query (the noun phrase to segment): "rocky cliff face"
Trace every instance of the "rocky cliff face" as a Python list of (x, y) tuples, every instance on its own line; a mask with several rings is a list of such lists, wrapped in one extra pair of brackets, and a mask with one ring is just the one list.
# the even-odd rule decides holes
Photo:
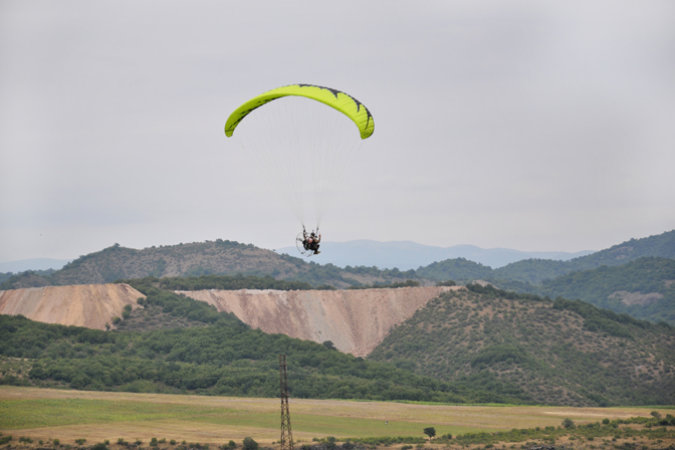
[(348, 290), (307, 290), (303, 291), (247, 290), (228, 291), (224, 290), (178, 291), (186, 296), (212, 304), (220, 311), (230, 312), (253, 328), (257, 328), (267, 333), (281, 333), (292, 337), (319, 342), (331, 341), (338, 350), (358, 356), (366, 356), (382, 341), (392, 327), (410, 318), (415, 311), (443, 292), (461, 287), (408, 287), (404, 288), (391, 288)]
[(51, 286), (0, 291), (0, 314), (15, 315), (23, 315), (32, 320), (48, 323), (79, 326), (98, 329), (105, 329), (107, 324), (112, 323), (113, 318), (121, 316), (124, 308), (128, 304), (136, 308), (137, 300), (146, 297), (141, 293), (127, 284), (96, 284), (90, 285)]

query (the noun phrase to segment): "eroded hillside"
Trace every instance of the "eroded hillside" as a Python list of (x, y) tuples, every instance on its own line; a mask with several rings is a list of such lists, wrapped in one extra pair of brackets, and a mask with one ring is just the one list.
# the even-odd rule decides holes
[(442, 293), (460, 287), (406, 287), (350, 290), (308, 290), (304, 291), (254, 290), (218, 290), (180, 291), (186, 296), (212, 304), (220, 311), (230, 312), (249, 325), (268, 333), (281, 333), (292, 337), (319, 342), (331, 341), (338, 350), (358, 356), (366, 356), (382, 341), (392, 327), (410, 318), (417, 310)]
[[(217, 290), (177, 291), (191, 298), (211, 304), (218, 310), (235, 314), (242, 322), (268, 333), (277, 333), (320, 343), (331, 341), (338, 350), (358, 356), (366, 356), (380, 343), (392, 328), (410, 318), (417, 310), (442, 293), (460, 287), (403, 287), (350, 290)], [(138, 298), (145, 297), (142, 293), (127, 284), (94, 284), (87, 285), (51, 286), (0, 291), (0, 314), (21, 315), (33, 320), (49, 323), (103, 329), (117, 317), (121, 316), (125, 305), (131, 305), (136, 308)]]
[(105, 329), (107, 324), (111, 323), (113, 318), (121, 316), (125, 305), (136, 306), (137, 300), (146, 296), (127, 284), (91, 284), (88, 285), (51, 286), (0, 291), (0, 314), (13, 315), (22, 315), (32, 320), (55, 324), (80, 326), (97, 329)]

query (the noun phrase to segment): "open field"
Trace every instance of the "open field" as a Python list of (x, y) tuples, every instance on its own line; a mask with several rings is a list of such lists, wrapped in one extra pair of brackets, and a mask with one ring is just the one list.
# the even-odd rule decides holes
[[(130, 442), (140, 440), (147, 444), (151, 438), (223, 445), (230, 440), (240, 442), (248, 435), (263, 445), (270, 445), (280, 438), (280, 400), (273, 398), (246, 398), (81, 391), (0, 386), (0, 433), (44, 441), (59, 439), (62, 444), (73, 444), (76, 439), (86, 439), (89, 444), (108, 440), (113, 444), (120, 438)], [(478, 431), (495, 431), (560, 425), (566, 417), (578, 424), (600, 421), (605, 418), (622, 419), (639, 416), (649, 417), (652, 410), (665, 415), (674, 411), (668, 408), (590, 408), (527, 406), (486, 406), (430, 405), (384, 402), (362, 402), (358, 401), (290, 399), (290, 409), (294, 440), (299, 443), (309, 443), (315, 438), (334, 436), (339, 439), (384, 436), (423, 436), (423, 428), (434, 426), (438, 435), (450, 433), (454, 435)]]

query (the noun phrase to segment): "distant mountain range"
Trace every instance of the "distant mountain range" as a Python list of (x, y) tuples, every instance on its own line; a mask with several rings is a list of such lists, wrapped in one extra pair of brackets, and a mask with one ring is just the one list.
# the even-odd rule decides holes
[[(564, 261), (594, 253), (590, 250), (577, 252), (529, 252), (504, 248), (485, 249), (471, 245), (460, 245), (448, 247), (429, 246), (409, 241), (398, 241), (382, 242), (370, 240), (356, 240), (344, 242), (325, 242), (322, 246), (322, 253), (312, 257), (312, 261), (321, 264), (333, 264), (339, 267), (354, 266), (374, 266), (380, 269), (388, 269), (397, 268), (401, 270), (410, 270), (448, 259), (462, 258), (494, 268), (501, 267), (521, 260), (532, 259), (547, 259)], [(293, 247), (285, 247), (277, 250), (277, 252), (297, 256), (297, 249)]]

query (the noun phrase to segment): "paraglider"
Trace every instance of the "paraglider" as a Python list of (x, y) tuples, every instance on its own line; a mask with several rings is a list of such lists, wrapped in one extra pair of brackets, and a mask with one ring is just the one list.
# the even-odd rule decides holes
[[(231, 113), (226, 121), (224, 130), (227, 137), (232, 137), (240, 123), (250, 116), (253, 111), (273, 101), (286, 97), (303, 97), (330, 107), (344, 115), (356, 125), (359, 133), (360, 140), (366, 139), (374, 133), (374, 120), (372, 115), (365, 105), (352, 96), (342, 91), (327, 87), (309, 84), (294, 84), (273, 89), (256, 96), (245, 102)], [(289, 158), (280, 158), (276, 165), (299, 165), (301, 160), (310, 159), (327, 159), (334, 152), (342, 150), (342, 144), (329, 139), (328, 143), (319, 148), (313, 142), (309, 143), (293, 141), (286, 147), (307, 147), (305, 156)], [(306, 256), (316, 255), (320, 253), (321, 235), (319, 231), (318, 217), (315, 229), (307, 233), (304, 220), (301, 213), (296, 212), (302, 226), (303, 231), (296, 236), (296, 245), (300, 253)], [(290, 178), (297, 178), (310, 172), (315, 184), (323, 184), (324, 171), (335, 170), (332, 163), (328, 163), (324, 169), (311, 164), (309, 169), (300, 169), (286, 170), (286, 172), (296, 171), (297, 175)], [(315, 132), (305, 121), (294, 125), (296, 129), (290, 131), (294, 136), (308, 134)], [(267, 144), (257, 146), (261, 149), (269, 151), (269, 147), (284, 147), (280, 142), (274, 140)], [(288, 184), (297, 184), (301, 186), (298, 190), (307, 188), (304, 184), (295, 180), (290, 180)], [(331, 123), (328, 128), (335, 128), (336, 123)], [(298, 193), (294, 192), (288, 197), (296, 197)], [(267, 129), (263, 129), (259, 134), (266, 134)], [(285, 120), (285, 114), (278, 117)], [(303, 208), (298, 206), (298, 211)]]
[(319, 233), (319, 229), (313, 230), (308, 234), (304, 226), (303, 227), (302, 236), (302, 240), (300, 241), (300, 236), (298, 236), (298, 241), (302, 244), (302, 248), (301, 253), (310, 252), (306, 255), (311, 257), (311, 254), (316, 254), (315, 255), (320, 253), (319, 249), (321, 240), (321, 234)]

